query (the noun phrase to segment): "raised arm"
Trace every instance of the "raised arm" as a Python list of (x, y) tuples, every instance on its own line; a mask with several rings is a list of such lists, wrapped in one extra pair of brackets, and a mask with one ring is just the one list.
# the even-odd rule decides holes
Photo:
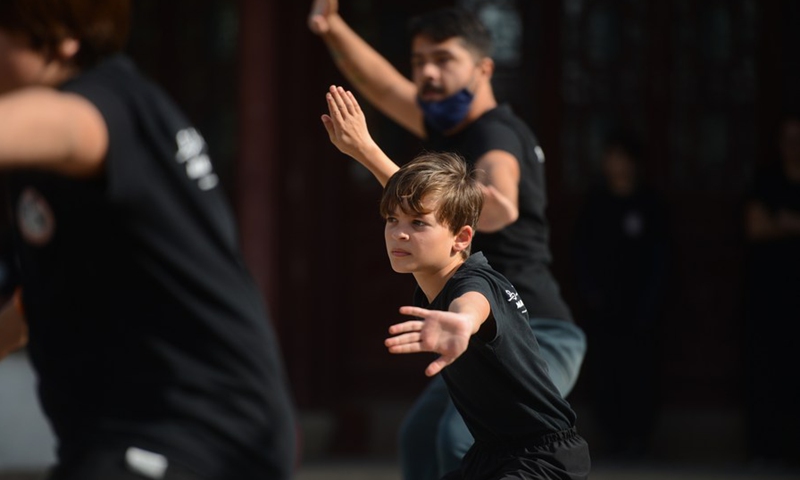
[(416, 102), (417, 88), (414, 83), (405, 77), (380, 54), (350, 28), (338, 13), (338, 0), (314, 0), (309, 18), (309, 28), (322, 38), (338, 68), (357, 90), (376, 108), (412, 133), (420, 137), (425, 135), (422, 113)]
[(0, 96), (0, 171), (18, 168), (35, 168), (72, 176), (88, 176), (98, 173), (102, 168), (108, 144), (108, 135), (105, 123), (99, 111), (87, 100), (77, 95), (62, 93), (46, 87), (33, 87)]
[(355, 159), (369, 170), (384, 187), (389, 179), (399, 168), (378, 146), (371, 137), (368, 131), (364, 114), (352, 93), (345, 90), (341, 87), (331, 86), (326, 96), (329, 111), (329, 115), (322, 115), (322, 120), (331, 141), (339, 150)]
[(435, 375), (466, 351), (470, 337), (478, 332), (481, 326), (489, 317), (491, 310), (489, 302), (481, 293), (469, 292), (451, 302), (448, 311), (430, 310), (417, 307), (405, 306), (400, 308), (400, 314), (417, 317), (421, 320), (413, 320), (393, 325), (389, 328), (389, 333), (394, 336), (384, 340), (389, 352), (398, 354), (407, 353), (432, 352), (439, 353), (439, 357), (427, 366), (425, 373), (428, 377)]

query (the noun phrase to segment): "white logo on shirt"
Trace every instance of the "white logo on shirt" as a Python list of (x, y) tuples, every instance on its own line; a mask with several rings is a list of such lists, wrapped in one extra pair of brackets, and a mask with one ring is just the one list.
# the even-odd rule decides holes
[(523, 302), (520, 298), (517, 292), (512, 291), (508, 290), (504, 290), (508, 297), (507, 301), (511, 303), (511, 302), (515, 303), (517, 309), (522, 311), (520, 312), (524, 314), (528, 312)]
[(17, 207), (17, 216), (18, 228), (24, 240), (29, 243), (34, 245), (41, 246), (46, 244), (52, 239), (56, 226), (55, 217), (51, 207), (43, 195), (36, 189), (32, 187), (28, 187), (21, 192)]
[(540, 146), (537, 145), (534, 150), (537, 156), (539, 163), (544, 163), (545, 161), (545, 156), (543, 150)]
[(214, 188), (219, 182), (218, 176), (214, 173), (212, 164), (208, 155), (203, 153), (206, 145), (204, 139), (196, 129), (192, 128), (187, 128), (178, 132), (176, 136), (176, 141), (178, 150), (175, 156), (178, 162), (185, 165), (187, 177), (196, 181), (200, 189), (205, 191)]

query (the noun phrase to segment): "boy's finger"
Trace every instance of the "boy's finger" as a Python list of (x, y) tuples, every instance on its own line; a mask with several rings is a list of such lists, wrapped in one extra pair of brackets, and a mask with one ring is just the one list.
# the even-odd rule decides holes
[(409, 306), (400, 307), (399, 312), (404, 315), (415, 316), (421, 318), (427, 317), (430, 311), (419, 307)]
[(418, 353), (422, 351), (418, 343), (410, 343), (412, 344), (397, 345), (388, 347), (388, 351), (393, 354), (401, 354)]
[(354, 111), (357, 115), (362, 113), (360, 106), (360, 105), (355, 98), (355, 97), (351, 91), (347, 91), (347, 96), (350, 100), (353, 106)]
[(348, 94), (351, 92), (345, 91), (343, 87), (339, 87), (339, 92), (342, 98), (344, 104), (348, 110), (348, 111), (352, 116), (356, 113), (353, 103), (351, 94)]
[(327, 132), (332, 139), (334, 138), (335, 132), (331, 117), (325, 114), (324, 113), (321, 117), (322, 122)]
[(404, 344), (417, 343), (420, 341), (420, 332), (411, 332), (388, 338), (385, 340), (385, 344), (387, 347), (392, 346), (396, 346)]
[(417, 331), (421, 330), (425, 322), (419, 321), (408, 321), (403, 323), (395, 324), (389, 327), (389, 333), (393, 335)]
[(451, 362), (446, 360), (441, 356), (429, 364), (425, 371), (426, 376), (431, 377), (437, 374), (446, 366)]

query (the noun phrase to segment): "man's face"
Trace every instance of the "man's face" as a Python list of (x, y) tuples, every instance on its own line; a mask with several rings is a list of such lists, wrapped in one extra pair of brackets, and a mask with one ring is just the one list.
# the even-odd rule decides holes
[(418, 88), (419, 96), (424, 102), (439, 101), (455, 94), (466, 87), (473, 88), (476, 76), (479, 72), (479, 67), (474, 55), (463, 44), (459, 37), (454, 37), (439, 43), (434, 42), (426, 36), (419, 35), (413, 39), (411, 60), (412, 70), (412, 79)]
[(4, 29), (0, 29), (0, 95), (27, 86), (40, 84), (45, 72), (48, 63), (42, 53), (32, 49), (27, 38), (18, 34), (13, 34)]

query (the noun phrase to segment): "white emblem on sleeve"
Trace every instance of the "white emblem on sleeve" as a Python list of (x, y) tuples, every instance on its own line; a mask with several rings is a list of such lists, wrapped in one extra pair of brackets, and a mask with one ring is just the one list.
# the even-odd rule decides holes
[(51, 207), (44, 196), (36, 189), (32, 187), (27, 187), (20, 194), (17, 205), (17, 218), (18, 228), (23, 239), (27, 242), (34, 245), (41, 246), (46, 244), (52, 239), (56, 226), (55, 217)]
[(178, 148), (175, 158), (178, 163), (185, 165), (187, 177), (197, 182), (198, 187), (202, 190), (209, 190), (215, 187), (219, 182), (218, 176), (214, 173), (212, 164), (208, 155), (204, 153), (206, 145), (204, 139), (196, 129), (192, 128), (188, 128), (180, 131), (176, 134), (176, 141)]
[(515, 304), (516, 308), (522, 312), (523, 314), (527, 313), (527, 309), (524, 304), (524, 303), (519, 296), (517, 292), (508, 290), (504, 290), (508, 297), (507, 301)]
[(545, 161), (545, 156), (543, 150), (540, 146), (537, 145), (534, 150), (534, 151), (537, 156), (537, 158), (540, 163), (544, 163)]
[(163, 479), (168, 467), (168, 461), (166, 457), (160, 454), (152, 452), (135, 447), (129, 447), (125, 453), (125, 461), (128, 468), (132, 471), (148, 478), (156, 479)]

